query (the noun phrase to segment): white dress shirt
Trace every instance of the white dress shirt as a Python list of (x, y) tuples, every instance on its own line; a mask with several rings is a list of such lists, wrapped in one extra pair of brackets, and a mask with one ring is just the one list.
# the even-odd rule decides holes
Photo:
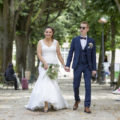
[[(83, 51), (87, 43), (87, 36), (84, 37), (86, 37), (86, 41), (85, 39), (80, 39), (80, 41)], [(81, 35), (81, 37), (82, 37), (82, 36)]]

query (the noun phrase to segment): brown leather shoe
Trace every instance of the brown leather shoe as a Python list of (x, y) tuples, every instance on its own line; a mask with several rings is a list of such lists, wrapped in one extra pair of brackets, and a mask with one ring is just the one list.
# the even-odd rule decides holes
[(74, 103), (73, 110), (77, 110), (78, 106), (78, 105), (80, 102), (81, 101), (77, 101)]
[(89, 107), (85, 107), (84, 112), (89, 113), (91, 113), (91, 111)]

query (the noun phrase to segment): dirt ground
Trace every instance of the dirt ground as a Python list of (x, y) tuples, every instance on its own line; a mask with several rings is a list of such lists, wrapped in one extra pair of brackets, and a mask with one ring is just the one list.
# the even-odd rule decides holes
[(112, 94), (112, 89), (108, 86), (110, 85), (104, 85), (92, 84), (92, 104), (91, 106), (92, 114), (90, 114), (84, 113), (84, 92), (85, 94), (84, 88), (84, 84), (81, 84), (80, 91), (81, 96), (81, 100), (82, 100), (79, 106), (78, 110), (74, 111), (72, 109), (74, 103), (73, 90), (72, 84), (72, 80), (66, 80), (68, 79), (64, 80), (59, 80), (59, 85), (61, 89), (62, 93), (64, 97), (67, 101), (69, 105), (69, 107), (70, 108), (56, 111), (51, 110), (47, 113), (42, 112), (42, 110), (34, 111), (35, 112), (24, 109), (24, 105), (28, 103), (27, 102), (31, 93), (33, 85), (28, 89), (30, 90), (21, 90), (23, 89), (17, 90), (16, 91), (12, 88), (7, 88), (9, 89), (4, 88), (0, 88), (0, 120), (120, 120), (120, 101), (116, 101), (116, 99), (120, 98), (120, 95), (116, 95)]

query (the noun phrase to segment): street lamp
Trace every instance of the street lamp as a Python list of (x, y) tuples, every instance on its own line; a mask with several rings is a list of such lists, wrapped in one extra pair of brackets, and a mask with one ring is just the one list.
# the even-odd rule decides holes
[(102, 67), (101, 74), (102, 78), (100, 82), (101, 83), (103, 83), (105, 79), (105, 75), (104, 66), (104, 24), (108, 22), (107, 21), (103, 16), (102, 18), (100, 18), (98, 22), (102, 24), (103, 31), (102, 32)]

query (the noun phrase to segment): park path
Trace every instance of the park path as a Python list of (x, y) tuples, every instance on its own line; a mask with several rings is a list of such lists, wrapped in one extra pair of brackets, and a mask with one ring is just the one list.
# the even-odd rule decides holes
[(67, 109), (56, 111), (52, 111), (52, 110), (47, 113), (43, 113), (40, 109), (40, 111), (30, 111), (25, 109), (24, 106), (27, 102), (29, 98), (32, 88), (31, 86), (29, 90), (18, 90), (16, 91), (11, 88), (7, 89), (4, 89), (0, 88), (0, 120), (120, 120), (120, 101), (116, 101), (116, 99), (120, 97), (119, 95), (115, 95), (111, 94), (112, 90), (109, 86), (110, 85), (104, 85), (92, 84), (92, 104), (91, 106), (92, 114), (88, 114), (84, 113), (84, 85), (82, 82), (80, 90), (81, 96), (81, 100), (82, 100), (79, 106), (79, 109), (75, 111), (72, 110), (72, 107), (74, 103), (73, 93), (72, 84), (72, 80), (70, 79), (62, 79), (58, 81), (63, 95), (64, 97), (67, 101), (69, 105), (69, 108)]

